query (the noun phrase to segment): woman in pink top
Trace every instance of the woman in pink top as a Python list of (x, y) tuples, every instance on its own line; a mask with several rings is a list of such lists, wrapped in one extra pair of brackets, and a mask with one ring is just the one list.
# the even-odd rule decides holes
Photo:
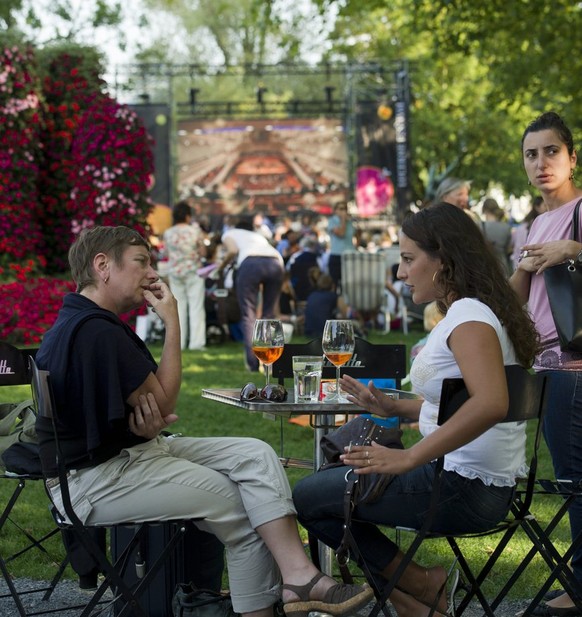
[[(572, 216), (576, 204), (582, 197), (582, 191), (573, 180), (578, 157), (574, 149), (572, 133), (559, 115), (554, 112), (546, 112), (528, 125), (522, 139), (523, 162), (530, 184), (540, 191), (547, 210), (533, 221), (516, 270), (509, 281), (524, 303), (528, 302), (530, 311), (540, 336), (541, 347), (534, 363), (534, 370), (547, 372), (551, 377), (549, 381), (549, 403), (544, 423), (544, 435), (551, 453), (556, 477), (579, 482), (582, 478), (582, 353), (575, 353), (561, 350), (546, 291), (543, 274), (545, 269), (571, 258), (582, 264), (582, 244), (569, 239), (572, 231)], [(562, 593), (536, 608), (533, 615), (578, 615), (578, 611), (567, 593)], [(572, 539), (582, 532), (582, 499), (575, 499), (570, 507), (569, 514)], [(573, 554), (571, 565), (575, 576), (582, 586), (582, 549)], [(578, 229), (578, 237), (582, 239), (582, 229)]]

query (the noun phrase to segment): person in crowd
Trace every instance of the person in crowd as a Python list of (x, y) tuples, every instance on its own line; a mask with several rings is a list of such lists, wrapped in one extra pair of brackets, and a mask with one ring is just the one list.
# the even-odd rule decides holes
[(302, 238), (300, 242), (300, 250), (292, 255), (286, 264), (286, 268), (289, 272), (291, 277), (291, 283), (294, 289), (295, 297), (298, 302), (305, 302), (310, 294), (315, 288), (309, 273), (312, 268), (318, 268), (319, 246), (316, 236), (309, 235)]
[(262, 214), (259, 212), (253, 215), (253, 230), (263, 235), (271, 242), (273, 239), (273, 225), (269, 218)]
[(335, 204), (334, 209), (334, 213), (330, 218), (328, 224), (328, 229), (330, 240), (330, 246), (328, 262), (328, 271), (339, 293), (341, 290), (341, 256), (344, 252), (355, 250), (354, 243), (354, 235), (355, 231), (353, 222), (348, 212), (348, 207), (347, 203), (342, 201)]
[(470, 204), (469, 199), (471, 183), (469, 181), (450, 176), (444, 179), (437, 188), (434, 199), (434, 203), (446, 202), (456, 206), (466, 212), (476, 224), (480, 225), (481, 221), (478, 215), (470, 209)]
[(206, 255), (206, 248), (204, 242), (204, 234), (198, 224), (193, 222), (191, 206), (185, 201), (181, 201), (173, 207), (173, 225), (163, 233), (164, 252), (168, 259), (167, 273), (170, 288), (177, 301), (181, 327), (181, 349), (202, 350), (206, 346), (205, 281), (198, 273), (203, 263), (203, 259)]
[(285, 265), (291, 257), (299, 250), (300, 233), (292, 229), (288, 229), (282, 236), (279, 242), (277, 242), (276, 247), (278, 251), (282, 255)]
[[(534, 325), (501, 271), (501, 266), (480, 231), (459, 208), (442, 202), (403, 219), (400, 237), (401, 260), (397, 276), (412, 289), (414, 301), (420, 304), (435, 301), (444, 316), (431, 332), (427, 342), (411, 365), (412, 390), (422, 398), (393, 400), (370, 382), (367, 386), (346, 375), (340, 384), (356, 407), (380, 416), (418, 420), (423, 439), (403, 451), (376, 445), (354, 447), (340, 458), (358, 474), (379, 473), (396, 474), (382, 496), (372, 504), (358, 504), (353, 513), (351, 531), (379, 587), (394, 573), (402, 558), (401, 550), (377, 525), (421, 527), (431, 496), (436, 458), (445, 454), (445, 468), (438, 509), (432, 529), (442, 533), (476, 532), (490, 529), (508, 514), (517, 478), (524, 472), (526, 435), (524, 423), (499, 423), (507, 414), (508, 394), (504, 365), (519, 364), (530, 367), (538, 345)], [(345, 468), (335, 467), (300, 480), (293, 494), (300, 522), (321, 541), (336, 549), (343, 535)], [(426, 616), (433, 605), (441, 614), (447, 609), (445, 590), (447, 571), (441, 566), (426, 568), (413, 561), (405, 570), (390, 598), (399, 616)], [(436, 425), (442, 381), (446, 378), (463, 378), (470, 396), (448, 423)]]
[(245, 364), (251, 372), (259, 372), (259, 362), (252, 350), (252, 338), (254, 323), (257, 317), (257, 308), (259, 301), (259, 293), (262, 292), (262, 318), (274, 318), (277, 312), (284, 271), (283, 260), (280, 254), (263, 235), (253, 230), (252, 219), (243, 217), (236, 223), (235, 227), (222, 235), (222, 243), (226, 252), (216, 274), (220, 274), (231, 262), (236, 261), (235, 289), (240, 311), (240, 321), (245, 349)]
[(514, 271), (518, 266), (522, 248), (526, 242), (532, 222), (546, 209), (545, 204), (541, 195), (537, 195), (532, 200), (530, 209), (520, 224), (513, 228), (513, 232), (512, 247), (513, 245), (512, 259), (513, 267)]
[(510, 259), (513, 250), (512, 237), (512, 230), (510, 225), (505, 219), (505, 213), (496, 200), (492, 198), (486, 198), (482, 205), (482, 211), (484, 219), (482, 226), (483, 233), (497, 255), (508, 277), (513, 271)]
[[(535, 359), (534, 370), (546, 372), (550, 376), (547, 395), (549, 401), (544, 420), (544, 435), (551, 454), (556, 477), (579, 483), (582, 479), (582, 394), (580, 387), (582, 376), (582, 354), (561, 350), (546, 291), (543, 271), (570, 258), (582, 262), (582, 244), (569, 239), (572, 229), (572, 216), (575, 205), (582, 197), (582, 189), (576, 185), (574, 174), (577, 162), (572, 133), (561, 116), (552, 111), (541, 114), (526, 127), (521, 142), (524, 167), (530, 184), (541, 193), (546, 210), (533, 220), (526, 243), (521, 246), (521, 259), (510, 281), (523, 303), (527, 303), (541, 337), (541, 349)], [(550, 615), (579, 614), (568, 594), (563, 593), (536, 608), (537, 614)], [(569, 515), (572, 539), (582, 532), (582, 499), (576, 497), (569, 508)], [(572, 555), (571, 566), (575, 577), (582, 585), (582, 548)], [(582, 237), (582, 229), (578, 229), (578, 237)]]
[(425, 305), (423, 313), (423, 325), (426, 335), (420, 339), (411, 347), (410, 354), (410, 362), (411, 364), (427, 343), (429, 334), (442, 319), (443, 315), (439, 309), (436, 301), (433, 301)]
[[(74, 470), (74, 481), (70, 482), (71, 499), (82, 522), (112, 526), (124, 521), (196, 518), (197, 527), (213, 534), (224, 544), (234, 611), (248, 617), (272, 617), (274, 604), (281, 596), (287, 616), (298, 617), (314, 609), (340, 616), (356, 610), (372, 599), (371, 589), (361, 585), (341, 585), (320, 573), (307, 557), (299, 535), (288, 479), (276, 454), (268, 444), (253, 438), (164, 437), (162, 432), (179, 418), (175, 414), (181, 381), (180, 325), (176, 299), (151, 265), (149, 245), (143, 237), (129, 227), (96, 227), (83, 230), (69, 251), (69, 263), (78, 291), (66, 295), (54, 326), (45, 334), (36, 357), (38, 367), (50, 371), (67, 469)], [(160, 362), (156, 362), (141, 339), (118, 316), (147, 302), (152, 306), (164, 323), (166, 332)], [(43, 472), (49, 479), (57, 477), (54, 439), (51, 419), (39, 417), (36, 424)], [(61, 488), (57, 482), (48, 489), (57, 508), (62, 509)]]
[(314, 288), (307, 298), (304, 317), (304, 328), (306, 336), (321, 337), (323, 333), (325, 322), (330, 319), (345, 319), (348, 313), (348, 308), (342, 296), (338, 296), (335, 290), (335, 286), (331, 277), (327, 274), (321, 272), (316, 266), (310, 269), (309, 274)]

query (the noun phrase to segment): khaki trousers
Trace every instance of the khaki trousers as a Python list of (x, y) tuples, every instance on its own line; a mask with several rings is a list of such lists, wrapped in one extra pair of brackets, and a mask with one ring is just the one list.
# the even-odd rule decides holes
[[(230, 588), (234, 611), (241, 613), (255, 611), (273, 605), (280, 595), (280, 573), (269, 550), (255, 530), (260, 525), (282, 517), (295, 514), (290, 488), (283, 468), (273, 449), (263, 441), (251, 438), (215, 438), (160, 437), (123, 451), (119, 455), (96, 467), (71, 471), (69, 483), (74, 510), (84, 522), (111, 525), (123, 522), (156, 521), (186, 518), (205, 518), (197, 526), (216, 535), (225, 546)], [(50, 488), (55, 505), (63, 511), (59, 485)]]

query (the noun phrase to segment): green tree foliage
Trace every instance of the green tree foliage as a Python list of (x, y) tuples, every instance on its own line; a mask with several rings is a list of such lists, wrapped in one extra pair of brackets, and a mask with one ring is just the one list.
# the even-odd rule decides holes
[(564, 0), (542, 4), (533, 0), (492, 0), (482, 3), (447, 0), (349, 0), (342, 2), (324, 0), (319, 2), (322, 12), (333, 6), (340, 6), (340, 15), (333, 36), (333, 53), (343, 58), (374, 59), (406, 58), (411, 61), (413, 162), (417, 197), (429, 197), (434, 183), (448, 172), (472, 179), (475, 190), (484, 192), (490, 183), (499, 184), (509, 193), (521, 194), (528, 189), (521, 162), (520, 137), (527, 123), (542, 111), (552, 108), (558, 109), (575, 129), (580, 125), (575, 83), (582, 60), (579, 31), (582, 24), (581, 5)]
[[(183, 39), (182, 56), (186, 61), (228, 66), (241, 65), (255, 66), (259, 64), (299, 60), (311, 51), (313, 41), (321, 41), (326, 25), (325, 20), (319, 16), (314, 4), (308, 0), (293, 3), (283, 0), (143, 0), (147, 6), (166, 15), (172, 15), (182, 28)], [(151, 47), (157, 46), (158, 40)]]

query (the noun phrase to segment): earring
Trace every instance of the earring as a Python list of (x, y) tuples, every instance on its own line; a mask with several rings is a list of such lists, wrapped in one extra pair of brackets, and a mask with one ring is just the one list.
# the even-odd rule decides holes
[(436, 286), (436, 277), (439, 271), (438, 270), (433, 273), (432, 282), (433, 282), (433, 286)]
[(572, 180), (574, 179), (574, 170), (572, 167), (571, 172), (569, 179)]
[(106, 276), (104, 280), (104, 283), (107, 284), (109, 279), (109, 276)]

